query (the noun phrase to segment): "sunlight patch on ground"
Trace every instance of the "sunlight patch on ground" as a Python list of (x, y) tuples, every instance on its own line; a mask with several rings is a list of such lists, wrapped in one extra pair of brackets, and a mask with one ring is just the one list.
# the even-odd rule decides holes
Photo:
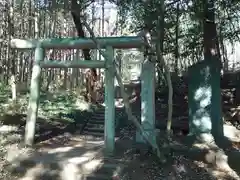
[(60, 153), (64, 153), (69, 151), (73, 149), (73, 147), (59, 147), (61, 148), (52, 149), (48, 151), (48, 154), (53, 154)]
[(82, 100), (77, 99), (75, 103), (75, 107), (80, 110), (85, 111), (89, 111), (90, 109), (90, 104)]
[[(68, 160), (55, 162), (56, 163), (59, 165), (57, 170), (59, 175), (60, 175), (61, 179), (66, 180), (74, 180), (80, 177), (80, 174), (89, 174), (93, 173), (96, 169), (102, 165), (102, 160), (92, 159), (95, 157), (96, 153), (90, 152), (92, 153), (87, 153), (82, 155), (78, 157), (69, 158), (67, 159)], [(40, 174), (44, 174), (44, 173), (48, 174), (49, 172), (53, 171), (53, 169), (45, 168), (50, 166), (46, 166), (46, 163), (42, 162), (41, 162), (32, 167), (33, 168), (28, 168), (25, 175), (21, 180), (32, 180), (36, 179), (39, 175)], [(54, 162), (49, 162), (51, 163), (49, 164), (54, 163)]]
[(84, 157), (75, 157), (67, 160), (68, 163), (71, 163), (77, 165), (81, 164), (87, 161), (96, 154), (92, 153), (91, 152), (91, 157), (89, 154), (88, 156), (84, 155), (82, 156)]
[(102, 160), (100, 159), (95, 159), (93, 160), (88, 162), (84, 164), (84, 165), (80, 168), (86, 172), (91, 172), (92, 170), (92, 172), (97, 169), (101, 164), (102, 166)]
[[(121, 98), (117, 99), (115, 99), (115, 107), (121, 108), (124, 107), (123, 99)], [(100, 104), (105, 107), (107, 105), (104, 103)]]
[[(47, 177), (52, 175), (50, 174), (54, 174), (64, 180), (73, 180), (81, 178), (81, 174), (89, 174), (93, 173), (96, 169), (102, 165), (102, 159), (96, 159), (97, 155), (101, 155), (102, 149), (102, 141), (98, 143), (97, 142), (91, 143), (85, 142), (79, 143), (74, 146), (70, 146), (52, 149), (45, 152), (41, 151), (42, 152), (37, 152), (30, 156), (25, 156), (25, 158), (12, 157), (11, 161), (14, 167), (19, 167), (25, 171), (24, 176), (19, 180), (34, 180), (40, 177)], [(27, 164), (25, 168), (23, 162), (26, 160), (31, 165), (30, 168)]]
[(215, 142), (211, 142), (199, 143), (193, 145), (193, 146), (198, 148), (207, 150), (208, 148), (208, 152), (204, 155), (206, 156), (204, 157), (207, 162), (214, 165), (211, 168), (200, 163), (195, 161), (195, 165), (196, 164), (200, 167), (204, 167), (208, 172), (210, 174), (220, 180), (222, 180), (226, 179), (226, 176), (232, 177), (230, 178), (234, 180), (239, 180), (240, 178), (234, 170), (229, 166), (228, 161), (228, 157), (222, 149), (218, 147), (216, 143)]
[(64, 167), (61, 173), (60, 174), (62, 180), (80, 180), (78, 173), (79, 175), (79, 171), (76, 165), (72, 164), (67, 164), (65, 165), (64, 166)]
[(44, 168), (43, 164), (38, 164), (33, 168), (31, 168), (27, 170), (25, 176), (21, 178), (18, 179), (21, 180), (34, 180), (38, 178), (36, 177), (40, 174), (43, 174), (44, 172)]
[(104, 145), (104, 141), (103, 140), (95, 141), (88, 140), (88, 144), (93, 144), (100, 145)]
[(231, 179), (235, 180), (239, 180), (240, 178), (234, 170), (221, 170), (210, 168), (205, 168), (209, 174), (210, 174), (215, 177), (219, 180), (223, 180), (231, 178)]
[(29, 148), (22, 148), (20, 147), (16, 144), (9, 146), (9, 149), (8, 147), (7, 152), (5, 156), (5, 159), (9, 162), (13, 164), (18, 164), (18, 162), (26, 158), (28, 158), (28, 157), (30, 150)]
[(82, 162), (81, 164), (69, 163), (63, 165), (63, 168), (60, 175), (62, 180), (75, 180), (86, 179), (88, 175), (94, 174), (95, 171), (100, 168), (103, 164), (102, 159), (93, 159), (93, 160)]
[(18, 127), (14, 126), (5, 125), (1, 125), (0, 128), (0, 133), (2, 134), (12, 132), (16, 132), (18, 129)]
[(203, 168), (210, 174), (214, 177), (219, 180), (223, 180), (231, 178), (233, 180), (239, 180), (240, 178), (237, 174), (236, 172), (231, 169), (225, 169), (223, 170), (212, 167), (208, 167), (207, 165), (202, 162), (198, 161), (194, 161), (194, 162), (198, 167)]
[(233, 141), (238, 142), (240, 141), (240, 130), (239, 130), (235, 127), (231, 125), (224, 125), (224, 136), (228, 138)]
[(6, 108), (7, 107), (9, 106), (9, 103), (1, 103), (1, 106)]

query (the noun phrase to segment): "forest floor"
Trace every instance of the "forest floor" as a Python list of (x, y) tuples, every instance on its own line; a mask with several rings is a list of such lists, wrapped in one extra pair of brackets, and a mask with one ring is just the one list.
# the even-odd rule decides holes
[[(46, 94), (42, 95), (39, 111), (39, 116), (36, 131), (37, 131), (36, 142), (35, 146), (31, 148), (22, 146), (23, 135), (26, 116), (27, 102), (28, 104), (26, 95), (20, 95), (17, 104), (7, 100), (6, 94), (2, 94), (0, 98), (1, 105), (0, 126), (0, 179), (7, 180), (21, 179), (24, 180), (31, 180), (28, 178), (22, 178), (32, 173), (22, 169), (18, 167), (24, 166), (20, 162), (22, 157), (26, 159), (46, 156), (49, 161), (53, 155), (56, 162), (64, 156), (66, 160), (68, 152), (79, 158), (87, 154), (91, 154), (98, 155), (103, 153), (101, 152), (103, 145), (102, 141), (97, 141), (91, 145), (86, 144), (78, 133), (83, 119), (89, 117), (94, 111), (95, 107), (88, 104), (78, 97), (72, 94), (60, 94), (54, 93), (54, 95), (50, 94)], [(204, 179), (208, 180), (213, 179), (240, 179), (237, 174), (239, 174), (238, 168), (240, 165), (233, 166), (231, 171), (227, 170), (217, 169), (205, 160), (206, 152), (199, 155), (188, 156), (188, 150), (194, 147), (186, 147), (179, 134), (173, 135), (172, 142), (176, 144), (180, 147), (185, 147), (184, 153), (182, 150), (177, 153), (172, 151), (168, 153), (167, 160), (165, 164), (160, 163), (154, 155), (148, 151), (147, 147), (141, 147), (141, 151), (139, 151), (137, 145), (133, 144), (133, 135), (136, 133), (133, 127), (129, 126), (121, 130), (121, 138), (116, 141), (117, 156), (126, 166), (119, 176), (116, 176), (112, 179), (121, 180), (133, 179), (146, 180), (158, 180), (162, 179), (173, 180), (182, 179), (189, 180)], [(239, 153), (239, 143), (234, 141), (231, 145), (231, 149), (234, 145), (234, 153)], [(46, 178), (41, 171), (42, 176), (35, 177), (36, 180), (45, 179), (56, 179), (56, 176), (50, 176)], [(48, 174), (61, 174), (62, 168), (57, 167), (53, 168), (55, 172), (48, 172)], [(26, 165), (30, 170), (34, 166), (38, 168), (44, 160), (41, 160), (39, 164), (31, 164)], [(226, 105), (229, 112), (237, 109), (237, 107)], [(206, 150), (207, 148), (195, 144), (195, 148)], [(234, 129), (234, 125), (230, 125), (233, 121), (229, 119), (226, 123)], [(231, 113), (232, 120), (236, 116), (232, 111)], [(239, 154), (234, 154), (232, 159), (240, 156)], [(62, 148), (57, 154), (51, 153), (58, 150)], [(77, 149), (76, 152), (70, 149), (74, 147)], [(161, 138), (162, 143), (168, 140)], [(50, 164), (47, 168), (53, 169)], [(229, 113), (226, 117), (230, 117)]]

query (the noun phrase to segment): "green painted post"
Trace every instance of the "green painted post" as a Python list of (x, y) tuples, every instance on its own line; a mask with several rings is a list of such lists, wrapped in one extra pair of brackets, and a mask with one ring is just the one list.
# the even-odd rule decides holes
[(106, 51), (108, 55), (108, 59), (106, 59), (107, 67), (105, 70), (105, 126), (104, 133), (105, 147), (106, 153), (110, 155), (114, 152), (115, 140), (115, 112), (114, 93), (114, 69), (110, 67), (114, 66), (113, 65), (114, 55), (114, 51), (112, 47), (108, 47), (107, 46)]
[[(148, 61), (143, 64), (142, 63), (141, 83), (141, 124), (150, 137), (154, 131), (155, 134), (155, 63)], [(144, 143), (144, 141), (142, 137), (139, 132), (137, 132), (136, 137), (137, 144), (138, 143)]]
[(39, 102), (40, 90), (40, 80), (41, 72), (40, 61), (43, 61), (44, 57), (44, 49), (40, 47), (39, 47), (35, 49), (35, 60), (33, 65), (31, 82), (30, 91), (29, 104), (28, 108), (26, 124), (25, 129), (25, 144), (30, 146), (33, 145), (35, 133), (35, 129), (38, 111)]
[(221, 100), (220, 77), (220, 63), (216, 58), (211, 60), (205, 60), (198, 63), (194, 65), (189, 68), (189, 83), (188, 87), (189, 87), (188, 93), (189, 111), (189, 119), (190, 135), (195, 135), (193, 136), (199, 135), (204, 133), (211, 134), (215, 137), (219, 137), (223, 136), (223, 126), (221, 106)]

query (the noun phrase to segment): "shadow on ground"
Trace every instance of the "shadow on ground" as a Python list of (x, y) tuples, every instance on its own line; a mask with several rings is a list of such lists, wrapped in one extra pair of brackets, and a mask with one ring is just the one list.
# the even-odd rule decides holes
[[(222, 137), (220, 140), (218, 139), (213, 140), (216, 142), (216, 146), (212, 144), (207, 144), (202, 141), (199, 138), (191, 136), (187, 136), (189, 137), (182, 137), (178, 139), (176, 138), (178, 142), (177, 144), (173, 144), (170, 146), (170, 150), (171, 154), (179, 155), (183, 155), (185, 157), (194, 161), (198, 161), (202, 162), (206, 165), (206, 169), (211, 172), (214, 173), (223, 174), (224, 178), (222, 179), (239, 179), (240, 171), (240, 155), (239, 148), (233, 146), (233, 141), (227, 138), (228, 137)], [(227, 170), (226, 165), (225, 167), (226, 163), (231, 168), (231, 172)], [(220, 172), (213, 170), (216, 166), (220, 168)], [(223, 173), (224, 171), (229, 172), (227, 173)]]
[[(36, 129), (35, 141), (36, 143), (50, 139), (56, 136), (62, 135), (68, 133), (72, 134), (76, 133), (80, 134), (84, 126), (91, 117), (93, 113), (94, 112), (88, 111), (73, 110), (66, 114), (60, 113), (56, 116), (59, 118), (52, 118), (46, 119), (39, 117), (37, 118)], [(0, 117), (0, 122), (2, 125), (2, 127), (7, 126), (13, 127), (17, 127), (17, 132), (21, 134), (23, 137), (25, 130), (26, 114), (5, 114)], [(64, 120), (67, 118), (69, 120)]]
[(97, 153), (101, 151), (102, 144), (86, 144), (80, 140), (78, 141), (72, 142), (67, 146), (65, 146), (54, 148), (56, 144), (54, 144), (50, 147), (45, 147), (45, 145), (39, 147), (42, 151), (32, 153), (32, 154), (24, 157), (24, 155), (19, 156), (11, 161), (11, 165), (7, 166), (8, 170), (13, 174), (23, 178), (35, 180), (46, 179), (72, 179), (76, 178), (79, 172), (91, 171), (91, 166), (87, 163), (95, 157)]
[[(135, 179), (144, 180), (149, 179), (156, 180), (160, 178), (166, 178), (170, 180), (175, 179), (188, 179), (192, 180), (199, 179), (209, 180), (218, 178), (214, 177), (211, 173), (201, 161), (194, 161), (185, 157), (182, 155), (169, 156), (166, 163), (164, 164), (159, 163), (154, 155), (150, 154), (142, 153), (137, 152), (134, 142), (128, 139), (123, 140), (118, 140), (116, 143), (116, 150), (114, 156), (103, 156), (103, 142), (87, 143), (80, 141), (71, 142), (68, 146), (55, 148), (49, 148), (42, 147), (42, 152), (34, 153), (24, 158), (16, 158), (11, 162), (12, 166), (8, 166), (8, 170), (19, 177), (25, 178), (30, 180), (51, 179), (61, 179), (68, 180), (73, 179), (96, 180), (119, 179), (130, 180)], [(230, 179), (230, 177), (223, 177), (223, 179)]]

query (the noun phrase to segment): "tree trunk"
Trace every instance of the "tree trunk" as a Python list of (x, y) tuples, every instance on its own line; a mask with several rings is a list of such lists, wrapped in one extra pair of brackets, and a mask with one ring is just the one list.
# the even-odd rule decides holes
[[(220, 57), (218, 46), (217, 33), (215, 21), (215, 13), (214, 0), (205, 0), (203, 6), (204, 10), (203, 19), (203, 35), (204, 41), (203, 39), (204, 47), (204, 57), (205, 61), (210, 61), (214, 59), (218, 59), (221, 64)], [(215, 156), (215, 162), (214, 162), (217, 167), (217, 168), (227, 170), (227, 171), (232, 170), (227, 161), (226, 155), (224, 151), (220, 151), (219, 155), (221, 155), (217, 158)], [(212, 132), (216, 145), (218, 145), (218, 141), (222, 141), (223, 133), (224, 132)], [(219, 72), (221, 71), (216, 71)], [(220, 72), (219, 75), (220, 77)], [(219, 88), (221, 87), (216, 87)]]
[(158, 18), (157, 25), (157, 39), (158, 39), (156, 43), (156, 52), (159, 65), (162, 69), (164, 69), (166, 77), (168, 88), (168, 112), (167, 127), (166, 129), (169, 136), (171, 133), (172, 118), (173, 104), (173, 89), (172, 85), (171, 74), (168, 66), (165, 62), (163, 56), (164, 45), (163, 47), (164, 39), (164, 22), (165, 8), (165, 4), (164, 0), (162, 0), (160, 10), (158, 10), (158, 14), (160, 14), (160, 18)]
[[(46, 92), (49, 91), (50, 86), (52, 81), (53, 81), (54, 77), (54, 69), (52, 68), (46, 69), (47, 71), (47, 81), (45, 89)], [(52, 28), (49, 28), (49, 35), (52, 37), (54, 37), (56, 32), (56, 24), (57, 18), (56, 16), (58, 15), (54, 14), (53, 17), (52, 27), (51, 25), (50, 27)], [(52, 49), (49, 51), (49, 55), (48, 60), (50, 61), (54, 59), (54, 51), (56, 50)], [(50, 23), (49, 24), (50, 26)]]
[(179, 3), (177, 3), (177, 15), (176, 20), (175, 35), (175, 61), (174, 65), (175, 73), (178, 74), (178, 69), (179, 71), (178, 65), (179, 51), (179, 47), (178, 43), (179, 39), (179, 18), (180, 14), (179, 9)]
[(215, 19), (214, 0), (205, 0), (204, 3), (204, 11), (203, 26), (204, 30), (203, 34), (204, 42), (204, 59), (211, 59), (214, 57), (219, 57), (219, 54), (217, 46), (217, 34), (215, 20)]
[[(16, 71), (15, 73), (16, 67), (14, 66), (18, 63), (14, 62), (16, 61), (16, 53), (15, 51), (11, 49), (10, 45), (8, 45), (9, 50), (8, 51), (8, 61), (9, 59), (11, 63), (10, 66), (11, 76), (10, 81), (12, 92), (12, 100), (14, 100), (14, 102), (17, 98), (16, 78)], [(8, 6), (6, 2), (6, 4), (8, 11), (8, 22), (9, 38), (9, 42), (13, 37), (14, 39), (14, 8), (13, 10), (14, 5), (13, 2)]]
[(221, 50), (223, 63), (223, 73), (227, 72), (228, 70), (228, 65), (229, 67), (227, 56), (227, 49), (225, 48), (224, 41), (222, 33), (222, 27), (220, 27), (219, 38), (219, 42)]
[[(95, 87), (95, 83), (97, 80), (97, 73), (96, 69), (90, 69), (88, 74), (86, 77), (86, 91), (88, 99), (89, 102), (96, 103), (96, 98), (94, 94), (96, 93)], [(85, 35), (83, 28), (83, 24), (82, 24), (80, 15), (81, 11), (81, 6), (80, 8), (76, 0), (72, 0), (72, 3), (71, 14), (76, 28), (78, 37), (80, 38), (84, 38), (85, 36)], [(85, 61), (86, 60), (91, 60), (90, 51), (90, 49), (83, 49), (83, 53)]]

